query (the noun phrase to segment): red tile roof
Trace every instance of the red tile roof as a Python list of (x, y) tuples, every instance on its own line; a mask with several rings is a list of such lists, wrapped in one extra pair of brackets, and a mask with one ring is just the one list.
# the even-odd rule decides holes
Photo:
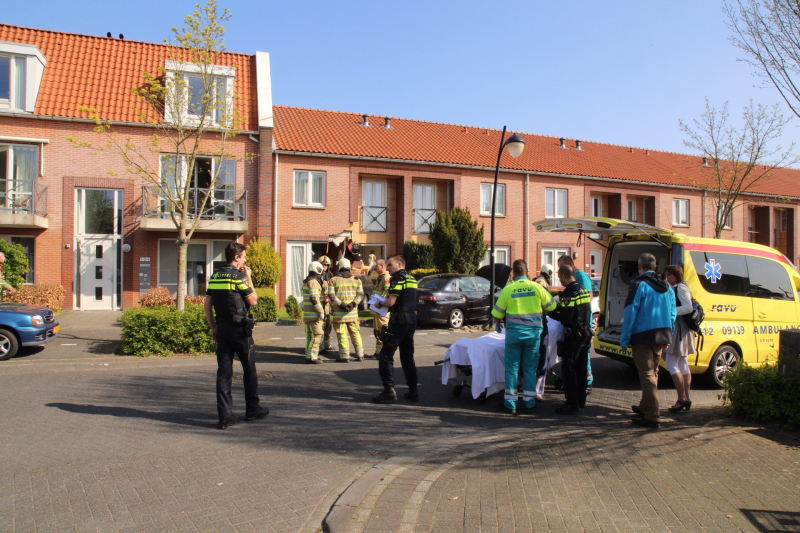
[[(383, 116), (370, 116), (370, 128), (363, 127), (362, 114), (279, 106), (274, 106), (275, 139), (278, 150), (462, 165), (494, 168), (500, 141), (501, 130), (397, 118), (391, 117), (391, 129), (385, 129)], [(505, 150), (501, 163), (501, 168), (525, 171), (625, 180), (662, 185), (696, 186), (714, 183), (711, 168), (702, 166), (702, 156), (689, 155), (591, 142), (581, 140), (581, 151), (575, 150), (575, 140), (566, 140), (567, 149), (561, 148), (559, 138), (517, 132), (526, 140), (523, 155), (513, 160)], [(800, 197), (800, 171), (792, 168), (773, 172), (772, 177), (758, 184), (751, 191), (790, 197)]]
[[(164, 68), (166, 59), (172, 59), (181, 49), (166, 45), (36, 29), (0, 24), (0, 41), (37, 45), (47, 61), (34, 112), (43, 115), (84, 118), (89, 115), (79, 110), (81, 106), (95, 108), (101, 118), (119, 122), (142, 122), (135, 111), (134, 107), (144, 108), (143, 101), (131, 93), (131, 89), (142, 84), (144, 71), (158, 75), (160, 68)], [(254, 56), (226, 52), (219, 55), (214, 64), (237, 67), (235, 83), (237, 107), (247, 119), (244, 129), (258, 131), (256, 85)]]

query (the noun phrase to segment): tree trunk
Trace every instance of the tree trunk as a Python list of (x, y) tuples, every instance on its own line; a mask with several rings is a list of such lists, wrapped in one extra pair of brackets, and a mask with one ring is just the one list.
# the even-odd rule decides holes
[(184, 238), (180, 238), (178, 244), (179, 248), (178, 261), (178, 283), (176, 299), (176, 306), (179, 311), (183, 311), (185, 307), (186, 285), (187, 261), (188, 241)]

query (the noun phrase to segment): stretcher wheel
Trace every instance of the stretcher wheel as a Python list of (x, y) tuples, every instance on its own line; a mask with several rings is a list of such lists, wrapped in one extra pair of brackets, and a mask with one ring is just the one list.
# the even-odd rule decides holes
[(555, 376), (554, 379), (554, 386), (556, 390), (561, 391), (564, 383), (562, 378), (559, 376)]
[(463, 391), (464, 387), (463, 385), (458, 385), (453, 388), (453, 389), (452, 393), (454, 397), (460, 397)]

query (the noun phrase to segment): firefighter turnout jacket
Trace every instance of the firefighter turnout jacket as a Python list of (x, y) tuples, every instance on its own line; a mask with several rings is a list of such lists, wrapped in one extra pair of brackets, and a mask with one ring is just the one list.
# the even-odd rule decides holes
[(327, 283), (323, 280), (321, 275), (311, 274), (304, 280), (303, 291), (303, 318), (304, 322), (315, 322), (321, 319), (319, 315), (324, 313), (324, 306), (326, 298), (327, 288)]
[(491, 313), (496, 318), (501, 319), (506, 316), (506, 325), (514, 324), (541, 327), (543, 323), (543, 317), (544, 311), (551, 311), (556, 308), (556, 303), (548, 291), (538, 283), (531, 280), (524, 276), (519, 276), (504, 287)]
[(384, 298), (387, 296), (388, 288), (390, 284), (391, 276), (386, 270), (383, 274), (379, 274), (375, 273), (377, 275), (373, 281), (374, 288), (373, 289), (373, 293), (378, 295)]
[[(337, 323), (342, 322), (357, 322), (358, 318), (358, 305), (364, 297), (364, 293), (361, 281), (348, 270), (340, 270), (338, 274), (332, 277), (328, 284), (327, 291), (328, 296), (332, 304), (332, 309), (333, 321)], [(350, 304), (354, 304), (350, 310), (343, 308)]]

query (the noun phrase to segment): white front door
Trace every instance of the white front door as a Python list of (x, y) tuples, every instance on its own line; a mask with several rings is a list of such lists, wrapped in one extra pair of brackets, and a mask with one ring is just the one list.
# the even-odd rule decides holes
[(557, 267), (556, 265), (558, 258), (564, 255), (569, 255), (569, 248), (542, 248), (541, 261), (542, 259), (541, 265), (549, 264), (553, 267), (554, 271), (557, 271)]
[[(287, 296), (290, 295), (294, 296), (298, 302), (302, 302), (302, 294), (303, 280), (307, 276), (309, 264), (313, 261), (317, 261), (326, 253), (327, 243), (321, 242), (290, 242), (287, 243), (287, 261), (289, 273), (287, 277)], [(338, 258), (330, 258), (333, 263)]]
[(115, 298), (117, 243), (114, 239), (104, 238), (88, 238), (80, 241), (80, 264), (79, 271), (81, 291), (80, 307), (85, 310), (106, 309), (115, 309)]
[(590, 274), (602, 273), (603, 268), (602, 255), (602, 250), (596, 249), (590, 251)]

